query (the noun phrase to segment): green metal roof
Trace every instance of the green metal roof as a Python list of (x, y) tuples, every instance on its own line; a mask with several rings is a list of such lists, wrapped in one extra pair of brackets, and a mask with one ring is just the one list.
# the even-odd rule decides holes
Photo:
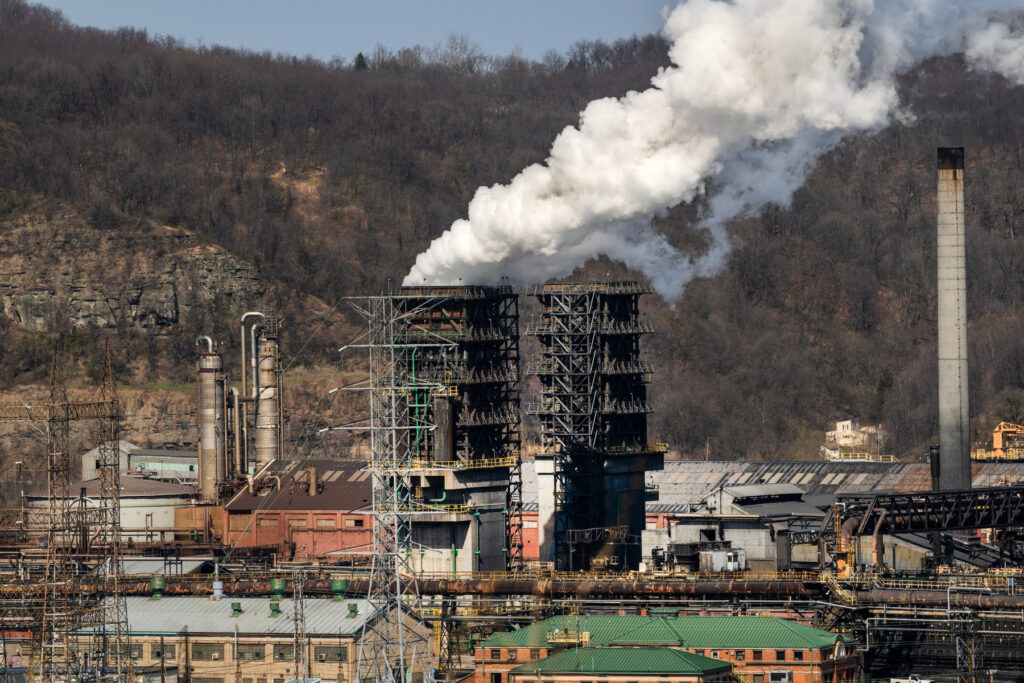
[(718, 660), (664, 647), (627, 647), (599, 648), (576, 648), (564, 651), (550, 657), (530, 662), (513, 670), (514, 673), (546, 673), (550, 674), (573, 673), (602, 674), (663, 674), (668, 675), (693, 674), (697, 675), (728, 670), (732, 664)]
[(840, 636), (826, 631), (776, 617), (740, 616), (686, 616), (682, 617), (591, 615), (559, 615), (512, 632), (496, 633), (482, 643), (482, 647), (549, 647), (560, 643), (549, 643), (549, 634), (568, 631), (585, 632), (589, 634), (588, 646), (597, 647), (613, 645), (673, 645), (691, 648), (794, 649), (820, 648), (832, 646)]

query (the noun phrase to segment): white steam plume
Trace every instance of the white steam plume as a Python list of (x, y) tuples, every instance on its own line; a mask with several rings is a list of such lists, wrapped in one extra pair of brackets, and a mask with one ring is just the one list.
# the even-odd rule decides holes
[[(555, 139), (546, 163), (528, 166), (507, 185), (478, 188), (465, 219), (458, 220), (417, 259), (404, 284), (490, 283), (505, 275), (515, 282), (539, 282), (566, 274), (602, 253), (644, 272), (665, 300), (676, 300), (692, 277), (712, 275), (722, 264), (730, 249), (722, 222), (772, 201), (786, 204), (816, 158), (849, 131), (876, 129), (907, 113), (900, 112), (894, 77), (926, 57), (965, 50), (972, 67), (997, 71), (1024, 83), (1024, 38), (1006, 22), (1024, 7), (1024, 0), (733, 0), (688, 0), (668, 13), (664, 33), (669, 39), (672, 65), (655, 75), (648, 90), (592, 101), (581, 114), (579, 126), (565, 128)], [(711, 234), (710, 248), (696, 259), (680, 253), (651, 227), (652, 216), (701, 193), (708, 178), (716, 189), (702, 224)]]

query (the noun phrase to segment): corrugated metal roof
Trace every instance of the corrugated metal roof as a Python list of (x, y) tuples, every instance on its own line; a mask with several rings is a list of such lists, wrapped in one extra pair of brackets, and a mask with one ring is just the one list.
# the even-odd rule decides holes
[[(178, 497), (187, 498), (195, 495), (197, 491), (196, 486), (171, 483), (154, 479), (135, 477), (122, 474), (119, 479), (121, 487), (121, 498), (143, 497), (148, 498)], [(72, 483), (69, 488), (72, 497), (77, 498), (81, 489), (84, 488), (86, 497), (96, 497), (100, 495), (100, 479), (91, 479)], [(28, 494), (28, 498), (46, 498), (46, 488), (36, 487)]]
[[(556, 631), (588, 631), (590, 645), (597, 647), (612, 645), (661, 645), (674, 644), (687, 647), (708, 648), (821, 648), (834, 644), (839, 635), (775, 617), (741, 616), (696, 616), (672, 617), (625, 615), (559, 615), (512, 632), (496, 633), (482, 643), (482, 647), (543, 647), (549, 644), (547, 635)], [(645, 643), (641, 638), (651, 638)]]
[[(129, 628), (132, 633), (142, 634), (179, 633), (187, 632), (194, 635), (233, 633), (237, 625), (239, 634), (292, 634), (294, 630), (293, 615), (295, 602), (288, 598), (279, 600), (281, 615), (270, 617), (270, 598), (257, 598), (228, 596), (217, 601), (207, 597), (166, 597), (159, 599), (132, 596), (125, 598)], [(337, 602), (327, 599), (309, 599), (304, 601), (305, 630), (310, 635), (349, 635), (358, 633), (373, 612), (372, 604), (366, 599), (349, 599)], [(236, 602), (241, 604), (242, 614), (232, 617), (232, 604)], [(353, 603), (359, 607), (356, 617), (349, 616), (349, 604)]]
[[(365, 463), (360, 461), (321, 459), (310, 459), (299, 461), (275, 461), (270, 464), (265, 475), (280, 477), (280, 489), (265, 491), (264, 495), (250, 495), (244, 485), (224, 507), (230, 512), (245, 512), (257, 509), (266, 510), (330, 510), (353, 511), (368, 507), (371, 503), (372, 482)], [(314, 496), (308, 495), (308, 467), (315, 467), (319, 493)]]
[[(665, 461), (663, 470), (647, 472), (647, 480), (659, 490), (658, 500), (653, 504), (680, 505), (699, 502), (719, 486), (745, 486), (771, 483), (797, 485), (806, 492), (805, 501), (809, 497), (882, 490), (922, 491), (931, 489), (930, 469), (928, 463), (908, 462), (886, 463), (812, 461), (776, 462), (704, 461)], [(1024, 462), (986, 463), (972, 464), (973, 486), (998, 484), (1001, 479), (1024, 481)], [(532, 500), (527, 495), (524, 485), (524, 500)]]
[(531, 673), (566, 674), (570, 673), (591, 674), (627, 674), (698, 675), (726, 670), (732, 667), (730, 663), (678, 650), (652, 647), (641, 648), (625, 647), (610, 648), (580, 648), (569, 650), (538, 660), (530, 662), (513, 670), (514, 673), (526, 674)]
[(773, 497), (785, 497), (799, 496), (804, 493), (804, 489), (798, 486), (788, 483), (774, 483), (770, 484), (749, 485), (733, 486), (727, 486), (723, 489), (732, 495), (735, 499)]
[(215, 558), (183, 558), (179, 560), (159, 558), (127, 558), (122, 561), (124, 575), (145, 575), (158, 574), (162, 576), (185, 575), (210, 569), (214, 566)]

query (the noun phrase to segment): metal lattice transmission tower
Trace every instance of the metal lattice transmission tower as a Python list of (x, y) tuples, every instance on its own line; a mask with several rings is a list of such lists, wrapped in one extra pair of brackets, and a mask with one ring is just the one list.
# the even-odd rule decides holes
[(407, 676), (417, 657), (428, 656), (428, 639), (422, 632), (408, 627), (407, 621), (419, 606), (418, 586), (410, 562), (412, 554), (412, 519), (416, 513), (426, 511), (428, 507), (414, 500), (410, 472), (414, 468), (412, 436), (433, 428), (420, 412), (409, 409), (424, 400), (424, 394), (436, 392), (440, 387), (435, 383), (417, 378), (413, 369), (416, 353), (430, 348), (451, 347), (452, 342), (419, 329), (411, 330), (409, 321), (437, 304), (436, 300), (422, 297), (412, 299), (390, 295), (349, 300), (368, 322), (367, 343), (349, 345), (366, 348), (369, 352), (370, 438), (371, 445), (372, 501), (374, 515), (372, 560), (368, 596), (376, 617), (367, 620), (360, 643), (357, 664), (357, 680), (384, 683), (407, 683)]
[(59, 339), (54, 346), (50, 377), (49, 401), (47, 407), (47, 484), (48, 506), (46, 537), (47, 558), (41, 632), (41, 650), (39, 660), (39, 676), (45, 680), (57, 678), (62, 668), (70, 678), (77, 665), (68, 648), (68, 634), (77, 631), (80, 606), (75, 604), (73, 596), (81, 593), (77, 588), (78, 573), (74, 558), (76, 541), (80, 540), (80, 518), (70, 494), (70, 430), (63, 350)]
[[(120, 594), (122, 571), (120, 557), (119, 406), (114, 385), (109, 344), (105, 352), (100, 401), (69, 402), (67, 392), (63, 351), (59, 339), (54, 348), (51, 370), (49, 400), (45, 406), (27, 406), (23, 404), (0, 404), (0, 419), (46, 422), (46, 470), (48, 506), (40, 533), (45, 538), (47, 554), (42, 603), (37, 609), (35, 622), (39, 627), (40, 643), (36, 672), (40, 680), (64, 680), (79, 675), (88, 664), (80, 655), (83, 650), (99, 655), (93, 659), (94, 670), (89, 675), (123, 680), (130, 669), (127, 622), (124, 602)], [(95, 419), (98, 423), (100, 495), (95, 507), (85, 507), (71, 493), (70, 422)], [(95, 569), (106, 597), (86, 598), (80, 589), (82, 573), (91, 566)], [(79, 639), (88, 638), (90, 633), (92, 642), (84, 649)]]
[(103, 653), (100, 663), (101, 675), (96, 677), (119, 681), (130, 680), (132, 670), (126, 602), (121, 591), (124, 578), (121, 553), (120, 478), (120, 430), (121, 408), (116, 389), (116, 379), (113, 372), (110, 342), (106, 341), (101, 381), (100, 400), (107, 408), (107, 414), (99, 420), (97, 433), (99, 454), (98, 471), (100, 497), (95, 508), (90, 510), (88, 524), (91, 540), (101, 558), (97, 571), (107, 600), (87, 613), (86, 623), (93, 628), (94, 651)]

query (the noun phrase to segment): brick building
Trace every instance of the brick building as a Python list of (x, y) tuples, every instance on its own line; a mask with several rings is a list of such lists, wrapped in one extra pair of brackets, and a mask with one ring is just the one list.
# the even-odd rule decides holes
[(789, 681), (793, 683), (841, 683), (857, 680), (858, 660), (854, 643), (842, 636), (776, 617), (732, 616), (685, 616), (681, 617), (589, 615), (562, 615), (538, 622), (516, 631), (497, 633), (478, 645), (474, 654), (475, 674), (473, 683), (513, 683), (509, 677), (511, 670), (573, 648), (657, 647), (683, 651), (733, 664), (735, 673), (754, 683)]
[[(306, 599), (303, 604), (305, 638), (296, 653), (295, 642), (294, 602), (287, 593), (283, 599), (227, 597), (217, 600), (205, 597), (125, 597), (131, 637), (131, 656), (135, 667), (155, 667), (177, 672), (178, 679), (196, 683), (281, 683), (302, 676), (302, 661), (308, 662), (309, 679), (319, 679), (324, 683), (355, 680), (355, 667), (364, 624), (377, 617), (366, 599)], [(76, 638), (81, 645), (71, 646), (85, 656), (92, 650), (92, 634), (87, 629)], [(412, 683), (422, 679), (422, 672), (428, 662), (421, 649), (411, 659), (417, 672)], [(410, 617), (406, 624), (426, 636), (426, 629)]]
[(616, 647), (612, 648), (577, 648), (564, 651), (547, 658), (533, 661), (510, 670), (508, 674), (509, 683), (618, 683), (627, 679), (632, 683), (709, 683), (733, 681), (733, 667), (729, 663), (679, 650), (650, 647)]
[(349, 551), (355, 554), (368, 553), (372, 542), (371, 488), (370, 473), (361, 461), (305, 460), (300, 461), (274, 461), (255, 476), (251, 486), (241, 488), (223, 507), (225, 544), (237, 547), (253, 547), (276, 548), (284, 559), (309, 560), (323, 557), (330, 553)]

